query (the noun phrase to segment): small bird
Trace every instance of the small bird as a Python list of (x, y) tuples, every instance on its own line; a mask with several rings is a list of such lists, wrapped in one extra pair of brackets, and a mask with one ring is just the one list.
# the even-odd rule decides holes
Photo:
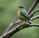
[(18, 18), (19, 16), (20, 20), (25, 21), (26, 24), (26, 20), (30, 25), (31, 23), (31, 21), (28, 14), (27, 9), (26, 11), (25, 7), (21, 6), (19, 7), (18, 8)]

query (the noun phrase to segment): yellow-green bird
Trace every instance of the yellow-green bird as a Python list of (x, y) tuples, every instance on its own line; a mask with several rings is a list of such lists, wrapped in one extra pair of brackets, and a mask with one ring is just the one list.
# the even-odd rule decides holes
[(19, 16), (20, 20), (25, 21), (26, 24), (26, 20), (30, 25), (31, 23), (31, 21), (28, 14), (27, 9), (26, 11), (25, 7), (21, 6), (18, 8), (18, 18)]

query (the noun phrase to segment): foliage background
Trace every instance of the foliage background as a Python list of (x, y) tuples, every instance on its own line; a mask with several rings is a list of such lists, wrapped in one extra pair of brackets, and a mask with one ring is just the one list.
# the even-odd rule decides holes
[[(23, 5), (25, 6), (27, 10), (28, 10), (28, 9), (34, 1), (35, 0), (0, 0), (0, 36), (6, 28), (8, 26), (12, 19), (13, 18), (14, 18), (16, 14), (17, 16), (17, 12), (18, 6)], [(26, 28), (18, 32), (11, 37), (12, 38), (39, 38), (39, 27), (31, 27), (33, 28), (30, 27), (28, 28)], [(32, 22), (32, 23), (37, 24), (39, 24), (39, 19), (37, 19)], [(39, 8), (39, 2), (36, 7), (35, 8), (35, 9)], [(33, 14), (35, 15), (39, 15), (39, 12), (35, 13), (37, 14)]]

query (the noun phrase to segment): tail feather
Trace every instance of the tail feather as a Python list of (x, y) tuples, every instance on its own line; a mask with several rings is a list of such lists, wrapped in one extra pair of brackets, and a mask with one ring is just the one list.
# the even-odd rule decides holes
[(31, 24), (33, 22), (30, 20), (28, 20), (28, 23)]

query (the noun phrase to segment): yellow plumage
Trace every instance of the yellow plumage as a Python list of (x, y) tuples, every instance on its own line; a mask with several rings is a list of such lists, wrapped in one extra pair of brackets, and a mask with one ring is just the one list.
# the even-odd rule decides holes
[(18, 10), (18, 16), (20, 16), (20, 7)]

